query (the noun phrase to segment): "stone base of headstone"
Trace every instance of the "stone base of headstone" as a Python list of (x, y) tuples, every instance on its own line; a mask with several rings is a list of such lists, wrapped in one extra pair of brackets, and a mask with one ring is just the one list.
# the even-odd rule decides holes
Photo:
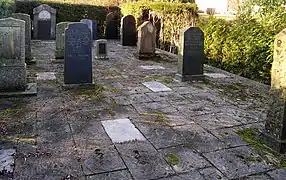
[(56, 57), (55, 59), (51, 59), (52, 63), (55, 63), (64, 64), (64, 58), (59, 59), (61, 58), (57, 59)]
[(157, 54), (138, 54), (138, 59), (142, 60), (147, 59), (151, 59), (157, 56), (155, 55)]
[(91, 89), (95, 87), (95, 83), (85, 83), (83, 84), (64, 84), (62, 85), (63, 89), (67, 90), (80, 89)]
[(95, 56), (95, 59), (100, 60), (109, 60), (109, 57), (107, 56)]
[(181, 81), (181, 82), (192, 81), (201, 81), (205, 80), (205, 75), (182, 75), (177, 73), (175, 76), (175, 78)]
[(31, 64), (35, 64), (37, 62), (35, 58), (30, 58), (32, 59), (27, 59), (25, 60), (26, 64), (31, 65)]
[(271, 90), (270, 93), (270, 101), (266, 119), (265, 128), (261, 136), (262, 140), (266, 143), (265, 144), (269, 146), (275, 150), (281, 153), (285, 153), (286, 151), (286, 110), (285, 112), (286, 106), (286, 99), (282, 97), (282, 91)]
[(0, 97), (6, 97), (21, 96), (26, 96), (37, 95), (37, 83), (28, 83), (26, 89), (22, 91), (11, 91), (7, 92), (9, 91), (1, 92), (0, 90)]

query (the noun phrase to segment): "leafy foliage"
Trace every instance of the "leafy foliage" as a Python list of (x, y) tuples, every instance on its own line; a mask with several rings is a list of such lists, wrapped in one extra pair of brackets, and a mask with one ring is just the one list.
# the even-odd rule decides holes
[(0, 18), (3, 18), (9, 16), (9, 14), (11, 14), (13, 12), (14, 8), (14, 1), (12, 0), (1, 0), (0, 3)]

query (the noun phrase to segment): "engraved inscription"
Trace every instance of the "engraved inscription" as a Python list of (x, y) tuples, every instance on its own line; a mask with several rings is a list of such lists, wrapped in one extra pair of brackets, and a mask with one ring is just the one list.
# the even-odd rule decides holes
[(88, 32), (80, 32), (76, 30), (71, 30), (67, 32), (67, 36), (69, 37), (68, 41), (66, 42), (70, 48), (69, 49), (69, 54), (71, 55), (75, 54), (74, 55), (80, 56), (82, 52), (83, 53), (86, 53), (82, 51), (82, 47), (85, 46), (86, 48), (89, 44), (90, 39), (89, 34)]
[(44, 10), (40, 12), (39, 15), (39, 19), (42, 20), (49, 20), (51, 17), (51, 15), (48, 11)]
[(21, 28), (19, 27), (1, 27), (0, 36), (0, 57), (2, 57), (4, 59), (20, 59), (20, 49), (21, 37), (20, 39), (21, 32)]

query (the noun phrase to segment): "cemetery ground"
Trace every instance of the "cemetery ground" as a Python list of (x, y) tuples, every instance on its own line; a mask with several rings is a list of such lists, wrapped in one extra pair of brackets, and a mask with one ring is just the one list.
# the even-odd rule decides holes
[(0, 179), (50, 179), (118, 179), (122, 180), (133, 179), (156, 179), (173, 180), (184, 179), (188, 180), (197, 179), (277, 179), (281, 180), (286, 178), (285, 158), (274, 153), (261, 143), (256, 136), (264, 125), (268, 106), (268, 86), (231, 74), (209, 66), (205, 66), (206, 80), (195, 82), (181, 82), (174, 79), (177, 71), (177, 56), (157, 51), (158, 56), (152, 60), (137, 60), (136, 55), (136, 47), (123, 47), (116, 41), (108, 40), (109, 60), (99, 60), (93, 59), (93, 73), (95, 85), (93, 89), (69, 89), (63, 88), (63, 78), (64, 64), (54, 59), (55, 41), (32, 41), (32, 53), (38, 63), (28, 65), (28, 82), (37, 82), (38, 88), (38, 96), (9, 97), (1, 98), (0, 105), (0, 163), (0, 169), (7, 169), (0, 172)]

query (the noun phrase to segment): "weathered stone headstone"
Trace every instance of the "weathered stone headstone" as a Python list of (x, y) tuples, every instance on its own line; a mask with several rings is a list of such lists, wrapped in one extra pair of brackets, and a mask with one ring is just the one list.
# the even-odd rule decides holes
[(25, 56), (26, 62), (30, 62), (31, 58), (32, 60), (31, 47), (31, 21), (30, 16), (29, 14), (19, 13), (16, 13), (12, 14), (12, 17), (16, 19), (24, 20), (25, 22)]
[[(88, 19), (83, 19), (79, 21), (82, 23), (87, 24), (87, 25), (91, 32), (91, 36), (93, 36), (93, 21)], [(92, 38), (93, 40), (93, 37)]]
[(155, 56), (156, 40), (156, 30), (152, 23), (148, 21), (147, 21), (138, 27), (138, 36), (137, 49), (139, 54), (139, 58), (146, 57), (151, 57)]
[(270, 92), (271, 98), (268, 111), (267, 113), (267, 117), (265, 126), (265, 130), (263, 134), (263, 138), (267, 144), (279, 152), (284, 153), (286, 152), (286, 110), (285, 112), (286, 104), (286, 29), (282, 30), (276, 37), (274, 44), (274, 58), (272, 66), (271, 75), (271, 88)]
[(95, 55), (96, 59), (108, 59), (107, 43), (107, 40), (103, 39), (98, 39), (100, 40), (96, 40), (96, 49), (95, 53), (96, 53)]
[(106, 18), (106, 22), (105, 37), (107, 39), (118, 39), (118, 30), (119, 26), (118, 21), (118, 14), (114, 12), (109, 12), (111, 13), (107, 14)]
[(64, 84), (93, 84), (92, 75), (92, 45), (91, 32), (87, 25), (83, 23), (74, 23), (69, 25), (65, 32), (65, 55), (64, 60), (65, 58), (64, 69)]
[(60, 59), (64, 58), (65, 39), (65, 30), (68, 26), (71, 23), (69, 22), (60, 22), (62, 23), (58, 23), (56, 27), (56, 44), (55, 57), (56, 59)]
[(98, 30), (97, 21), (93, 20), (92, 19), (93, 24), (92, 25), (93, 29), (92, 33), (93, 31), (92, 38), (93, 36), (93, 40), (97, 40), (98, 38)]
[(184, 29), (183, 29), (180, 35), (180, 38), (178, 54), (178, 72), (175, 76), (182, 81), (202, 80), (204, 79), (203, 70), (203, 65), (205, 57), (204, 52), (204, 34), (202, 30), (200, 28), (196, 27), (188, 27)]
[(122, 17), (121, 22), (121, 27), (120, 31), (121, 39), (121, 44), (124, 46), (136, 46), (137, 39), (136, 28), (136, 22), (135, 18), (131, 15), (127, 15), (127, 16)]
[(25, 49), (25, 21), (17, 19), (11, 18), (7, 18), (5, 19), (0, 19), (0, 91), (6, 91), (25, 90), (27, 84), (26, 77)]
[(55, 39), (56, 18), (56, 10), (53, 8), (45, 4), (43, 4), (33, 9), (34, 19), (33, 21), (34, 25), (34, 29), (33, 36), (34, 34), (34, 39), (39, 39), (44, 40)]

